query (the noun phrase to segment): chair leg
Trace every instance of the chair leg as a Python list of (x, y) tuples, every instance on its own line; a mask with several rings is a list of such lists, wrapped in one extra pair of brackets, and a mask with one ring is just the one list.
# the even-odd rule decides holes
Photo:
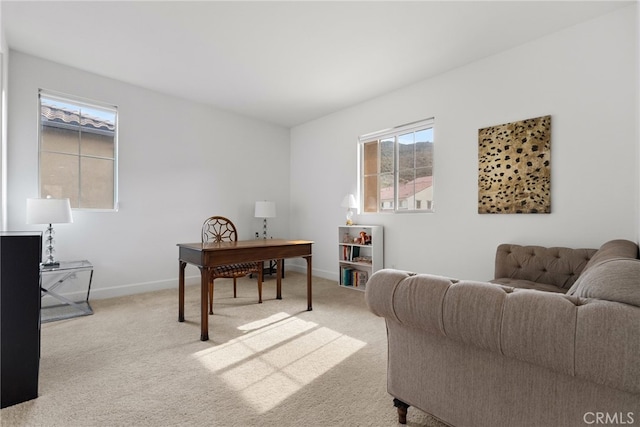
[(263, 274), (263, 270), (261, 267), (258, 273), (258, 289), (259, 303), (262, 303), (262, 290)]
[(237, 296), (237, 294), (236, 279), (234, 276), (233, 280), (233, 284), (234, 298), (238, 297)]
[(213, 298), (214, 284), (214, 280), (211, 280), (209, 283), (209, 314), (212, 315), (213, 313)]

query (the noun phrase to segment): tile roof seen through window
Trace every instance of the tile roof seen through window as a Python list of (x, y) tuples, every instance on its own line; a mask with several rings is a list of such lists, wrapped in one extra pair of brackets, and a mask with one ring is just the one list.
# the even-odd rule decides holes
[(115, 125), (112, 121), (90, 116), (86, 114), (79, 115), (78, 112), (71, 111), (63, 108), (41, 104), (41, 117), (45, 119), (51, 126), (55, 126), (55, 123), (65, 125), (76, 126), (80, 125), (84, 130), (88, 131), (95, 130), (111, 132), (115, 131)]
[[(432, 187), (433, 177), (431, 176), (424, 177), (420, 177), (404, 184), (400, 184), (398, 188), (398, 199), (401, 200), (406, 199), (428, 188)], [(381, 200), (393, 200), (394, 196), (394, 187), (386, 187), (380, 189), (380, 196)]]

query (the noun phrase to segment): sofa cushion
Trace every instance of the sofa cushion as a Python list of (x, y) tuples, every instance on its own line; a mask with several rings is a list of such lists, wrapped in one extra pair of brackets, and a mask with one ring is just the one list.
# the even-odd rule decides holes
[(603, 261), (614, 258), (628, 258), (637, 259), (639, 256), (639, 249), (637, 243), (622, 239), (607, 241), (600, 248), (590, 259), (584, 268), (583, 272)]
[(593, 298), (624, 303), (640, 307), (640, 260), (627, 258), (615, 258), (603, 261), (585, 271), (568, 291), (566, 295), (573, 295), (584, 298)]
[(499, 278), (490, 281), (491, 283), (498, 284), (515, 288), (524, 289), (529, 289), (550, 292), (561, 293), (565, 293), (566, 289), (557, 287), (558, 286), (542, 283), (536, 282), (528, 280), (521, 279), (505, 278)]

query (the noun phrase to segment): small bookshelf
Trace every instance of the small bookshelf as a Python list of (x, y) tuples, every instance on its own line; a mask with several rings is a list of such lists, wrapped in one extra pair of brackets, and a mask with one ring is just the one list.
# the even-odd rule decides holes
[(338, 255), (339, 265), (339, 285), (345, 287), (357, 290), (364, 291), (369, 278), (374, 272), (383, 268), (383, 250), (384, 246), (383, 235), (383, 227), (370, 225), (356, 225), (346, 226), (338, 226), (338, 247), (339, 251)]

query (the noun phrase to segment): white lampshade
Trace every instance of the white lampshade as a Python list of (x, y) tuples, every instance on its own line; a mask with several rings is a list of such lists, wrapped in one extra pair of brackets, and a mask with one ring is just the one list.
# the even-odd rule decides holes
[(255, 201), (255, 207), (254, 216), (257, 218), (271, 218), (276, 217), (276, 211), (275, 202), (269, 201)]
[(353, 194), (347, 194), (343, 199), (343, 200), (340, 206), (342, 207), (349, 208), (357, 208), (358, 206), (355, 198)]
[(27, 199), (26, 216), (26, 224), (50, 224), (71, 223), (73, 222), (72, 213), (70, 205), (70, 201), (68, 198), (62, 199), (52, 199), (54, 198), (38, 199), (31, 198)]

